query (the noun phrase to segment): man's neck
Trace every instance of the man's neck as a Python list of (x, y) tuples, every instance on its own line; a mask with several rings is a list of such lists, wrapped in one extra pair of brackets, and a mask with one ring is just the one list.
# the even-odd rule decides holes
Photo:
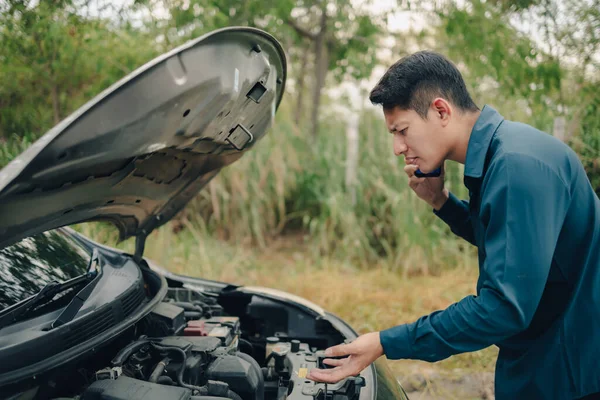
[(465, 164), (468, 146), (472, 131), (475, 124), (482, 111), (478, 111), (465, 113), (458, 116), (456, 131), (455, 143), (448, 155), (447, 159), (458, 162), (462, 164)]

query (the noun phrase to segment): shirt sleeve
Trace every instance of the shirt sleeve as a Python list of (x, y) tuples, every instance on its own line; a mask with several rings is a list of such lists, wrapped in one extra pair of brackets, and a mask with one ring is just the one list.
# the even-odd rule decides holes
[(392, 359), (404, 358), (438, 361), (454, 354), (482, 349), (517, 334), (529, 326), (542, 295), (550, 269), (553, 255), (562, 225), (570, 202), (569, 188), (550, 167), (530, 157), (522, 155), (504, 155), (491, 164), (482, 187), (482, 203), (479, 215), (486, 228), (484, 244), (486, 256), (483, 266), (481, 288), (478, 296), (469, 296), (441, 311), (422, 317), (413, 323), (394, 327), (379, 333), (386, 357)]
[(439, 210), (433, 210), (434, 214), (443, 220), (450, 228), (452, 232), (466, 240), (473, 245), (477, 246), (475, 241), (473, 228), (471, 223), (471, 219), (468, 202), (463, 200), (459, 200), (456, 196), (449, 192), (449, 198)]

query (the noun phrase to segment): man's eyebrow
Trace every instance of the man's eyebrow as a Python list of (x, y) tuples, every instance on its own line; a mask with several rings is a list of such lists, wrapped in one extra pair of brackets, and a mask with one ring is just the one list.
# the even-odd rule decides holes
[(389, 133), (393, 133), (397, 131), (397, 126), (405, 125), (408, 122), (404, 121), (400, 121), (400, 122), (395, 124), (389, 129)]

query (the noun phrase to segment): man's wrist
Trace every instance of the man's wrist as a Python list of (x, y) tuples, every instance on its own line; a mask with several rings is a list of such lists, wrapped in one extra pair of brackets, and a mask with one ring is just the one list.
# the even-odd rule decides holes
[(379, 344), (379, 346), (377, 350), (377, 357), (383, 356), (385, 353), (383, 346), (381, 342), (381, 332), (379, 331), (377, 332), (376, 333), (376, 337)]
[(436, 211), (439, 211), (449, 199), (449, 191), (445, 188), (444, 188), (438, 197), (433, 200), (430, 204)]

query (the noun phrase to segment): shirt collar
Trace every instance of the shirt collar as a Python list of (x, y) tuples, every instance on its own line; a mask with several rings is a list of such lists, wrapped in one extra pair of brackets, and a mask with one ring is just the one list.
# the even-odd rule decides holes
[(503, 116), (498, 113), (495, 109), (485, 104), (472, 130), (468, 145), (464, 173), (467, 176), (474, 178), (481, 178), (482, 176), (487, 152), (491, 143), (492, 138), (498, 127), (504, 120)]

